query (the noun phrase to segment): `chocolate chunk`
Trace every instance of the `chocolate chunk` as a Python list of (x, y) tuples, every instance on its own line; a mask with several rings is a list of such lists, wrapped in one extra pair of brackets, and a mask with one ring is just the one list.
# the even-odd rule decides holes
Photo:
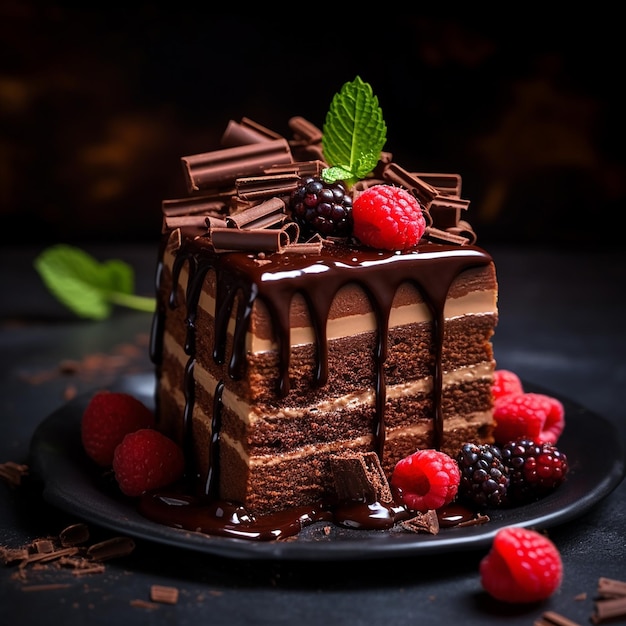
[(330, 461), (337, 496), (340, 501), (363, 501), (367, 503), (382, 502), (392, 502), (391, 490), (377, 454), (373, 452), (361, 453), (349, 451), (331, 456)]
[(438, 517), (436, 511), (432, 510), (429, 510), (423, 513), (417, 512), (415, 516), (409, 519), (401, 521), (399, 525), (404, 530), (415, 533), (426, 533), (434, 535), (438, 534), (440, 527)]

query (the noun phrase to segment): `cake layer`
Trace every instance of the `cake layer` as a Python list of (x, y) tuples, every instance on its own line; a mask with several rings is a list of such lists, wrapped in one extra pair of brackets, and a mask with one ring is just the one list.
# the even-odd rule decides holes
[(452, 453), (465, 441), (491, 441), (491, 383), (494, 366), (490, 340), (497, 318), (495, 272), (490, 258), (481, 249), (426, 245), (407, 255), (343, 252), (335, 248), (319, 257), (256, 259), (248, 255), (214, 255), (200, 244), (164, 255), (160, 295), (162, 313), (158, 397), (161, 427), (184, 443), (202, 481), (218, 481), (218, 497), (240, 501), (253, 513), (267, 513), (286, 506), (310, 504), (333, 495), (328, 458), (344, 449), (377, 451), (388, 476), (398, 460), (420, 448), (435, 447)]

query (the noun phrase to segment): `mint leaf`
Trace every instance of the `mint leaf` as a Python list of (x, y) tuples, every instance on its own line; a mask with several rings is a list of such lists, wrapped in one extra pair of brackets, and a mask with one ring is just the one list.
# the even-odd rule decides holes
[(114, 304), (147, 312), (154, 312), (156, 299), (134, 295), (134, 271), (128, 264), (120, 260), (111, 260), (101, 263), (81, 249), (63, 243), (44, 250), (35, 260), (34, 266), (48, 289), (59, 301), (81, 318), (101, 320), (111, 315)]
[(333, 98), (324, 123), (322, 145), (325, 160), (331, 167), (321, 173), (325, 182), (345, 181), (348, 187), (367, 176), (376, 166), (385, 143), (387, 130), (378, 101), (369, 84), (364, 82), (357, 76), (353, 82), (347, 82)]

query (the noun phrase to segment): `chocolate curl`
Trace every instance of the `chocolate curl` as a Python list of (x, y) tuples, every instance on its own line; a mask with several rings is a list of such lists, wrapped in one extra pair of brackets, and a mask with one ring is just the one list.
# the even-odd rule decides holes
[(240, 122), (230, 120), (221, 139), (221, 144), (225, 147), (232, 147), (254, 143), (276, 140), (282, 138), (279, 134), (255, 122), (248, 118), (243, 117)]
[(208, 196), (195, 196), (179, 199), (170, 199), (162, 201), (162, 211), (165, 216), (170, 217), (186, 215), (215, 214), (223, 213), (230, 198), (231, 193), (225, 193), (223, 194), (215, 194)]
[(236, 190), (239, 197), (245, 200), (257, 200), (260, 198), (284, 195), (290, 195), (291, 192), (296, 189), (300, 179), (298, 175), (294, 172), (283, 174), (240, 178), (236, 180)]
[(470, 244), (474, 244), (476, 242), (477, 238), (476, 234), (473, 230), (470, 224), (466, 221), (460, 220), (457, 226), (448, 229), (449, 233), (466, 238)]
[(448, 196), (439, 196), (434, 198), (430, 206), (429, 210), (433, 220), (433, 225), (438, 228), (446, 230), (457, 226), (460, 220), (461, 211), (467, 210), (470, 201)]
[(423, 237), (433, 242), (438, 243), (461, 245), (466, 245), (469, 241), (466, 237), (452, 233), (452, 232), (432, 227), (428, 227), (425, 231)]
[(289, 119), (288, 124), (289, 127), (293, 133), (297, 138), (302, 140), (307, 144), (315, 144), (321, 142), (323, 134), (319, 128), (301, 116), (296, 116)]
[(306, 255), (320, 255), (323, 245), (323, 240), (321, 236), (317, 235), (306, 242), (297, 242), (291, 243), (284, 248), (283, 252), (289, 252)]
[(288, 141), (282, 139), (267, 141), (221, 149), (210, 152), (184, 157), (181, 160), (186, 181), (189, 192), (193, 193), (205, 189), (233, 185), (237, 178), (259, 174), (266, 168), (278, 163), (289, 163), (293, 161)]
[(241, 251), (279, 253), (283, 253), (285, 248), (292, 242), (290, 230), (294, 228), (269, 229), (271, 228), (255, 229), (221, 228), (217, 228), (210, 231), (211, 241), (216, 252)]
[(460, 174), (438, 173), (432, 173), (414, 172), (413, 174), (425, 182), (433, 187), (442, 195), (460, 197), (462, 180)]
[(417, 198), (424, 209), (428, 209), (434, 198), (438, 196), (438, 191), (420, 178), (411, 173), (394, 163), (390, 163), (383, 169), (383, 178), (387, 181), (405, 188), (409, 190)]
[(260, 204), (256, 205), (237, 214), (226, 217), (225, 222), (227, 227), (242, 229), (256, 229), (267, 228), (283, 222), (286, 218), (286, 204), (279, 198), (275, 197)]
[(179, 228), (201, 228), (207, 226), (209, 220), (214, 220), (224, 225), (225, 225), (225, 221), (221, 218), (212, 217), (204, 215), (188, 215), (184, 216), (164, 217), (164, 231)]

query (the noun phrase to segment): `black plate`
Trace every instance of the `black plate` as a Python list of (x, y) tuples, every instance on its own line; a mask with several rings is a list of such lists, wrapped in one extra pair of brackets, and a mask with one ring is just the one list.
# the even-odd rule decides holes
[[(287, 560), (325, 560), (386, 558), (486, 548), (500, 528), (511, 525), (544, 529), (569, 521), (582, 515), (613, 490), (624, 479), (625, 469), (624, 451), (614, 426), (601, 417), (561, 397), (566, 410), (566, 427), (558, 445), (567, 455), (570, 467), (568, 478), (562, 486), (543, 500), (515, 509), (489, 511), (491, 522), (473, 527), (442, 529), (437, 536), (393, 531), (348, 530), (335, 527), (328, 536), (322, 528), (327, 524), (315, 524), (306, 528), (294, 539), (283, 541), (260, 542), (233, 538), (214, 537), (160, 525), (141, 516), (132, 505), (99, 489), (80, 442), (80, 421), (90, 396), (84, 395), (73, 400), (49, 416), (36, 430), (31, 443), (32, 469), (44, 483), (43, 496), (47, 502), (83, 519), (123, 534), (201, 552), (235, 558)], [(130, 392), (149, 405), (153, 405), (154, 375), (129, 376), (113, 390)]]

